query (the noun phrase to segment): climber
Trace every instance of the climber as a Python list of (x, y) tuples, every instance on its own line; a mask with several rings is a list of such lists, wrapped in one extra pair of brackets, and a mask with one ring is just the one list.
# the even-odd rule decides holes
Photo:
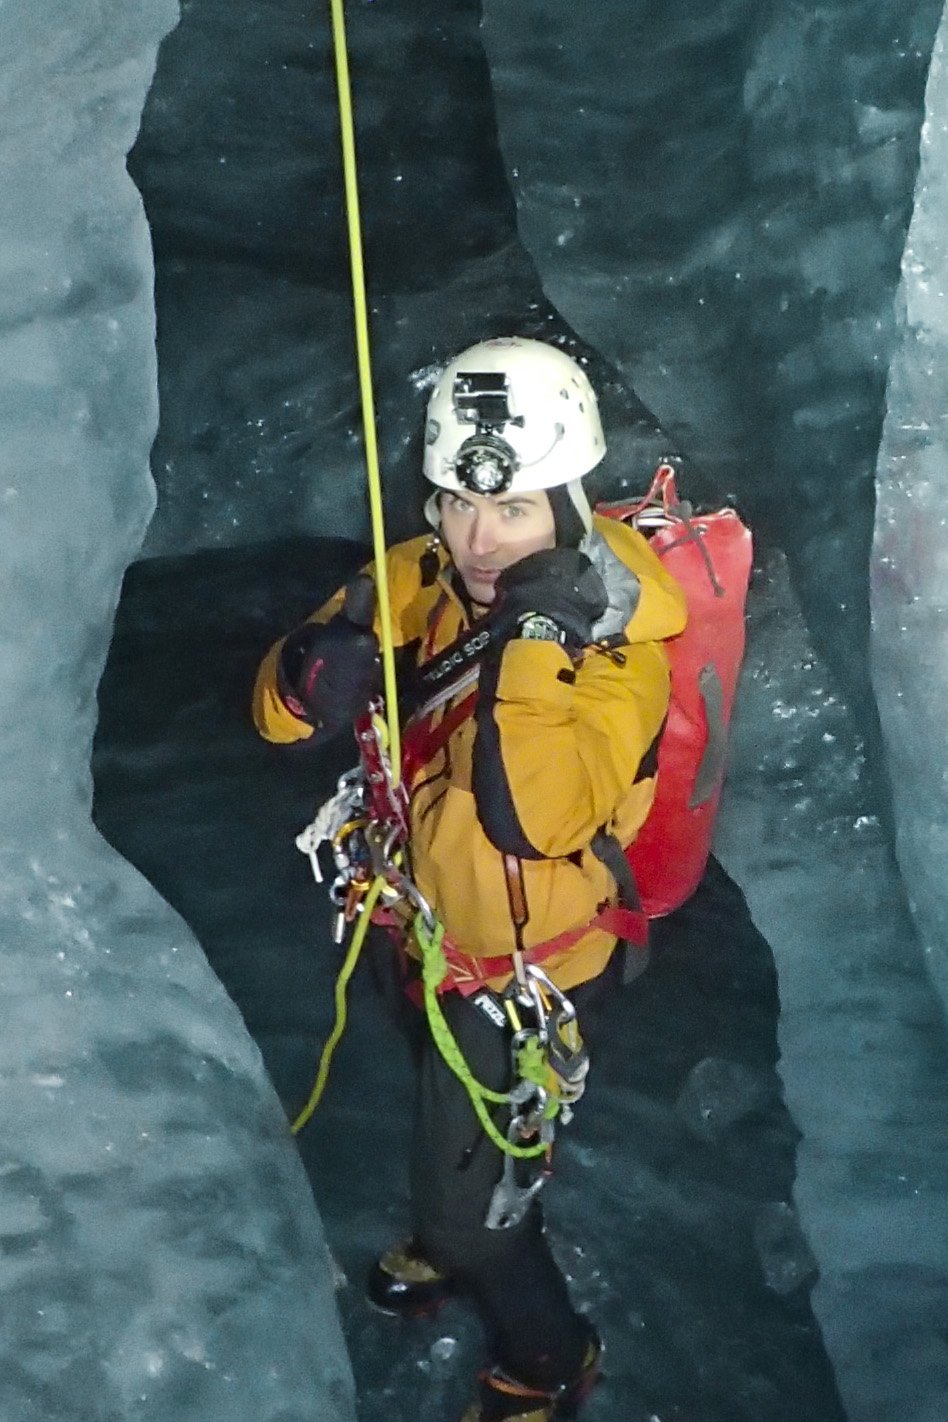
[[(483, 341), (448, 363), (428, 403), (423, 472), (433, 488), (423, 509), (432, 531), (391, 548), (386, 559), (391, 615), (408, 720), (404, 734), (411, 878), (452, 944), (442, 1012), (474, 1076), (499, 1092), (511, 1087), (512, 1048), (526, 975), (543, 984), (542, 1002), (570, 1028), (565, 1064), (550, 1052), (550, 1090), (572, 1111), (581, 1095), (599, 1011), (640, 950), (620, 941), (616, 914), (632, 895), (622, 853), (644, 820), (654, 795), (656, 751), (670, 695), (664, 640), (683, 630), (684, 595), (640, 534), (623, 524), (593, 516), (583, 481), (606, 453), (596, 397), (582, 368), (558, 347), (515, 337)], [(475, 1301), (494, 1353), (462, 1422), (543, 1422), (572, 1414), (598, 1374), (602, 1345), (591, 1323), (575, 1310), (546, 1240), (537, 1190), (544, 1162), (506, 1159), (480, 1128), (467, 1092), (436, 1050), (424, 1016), (403, 999), (418, 1066), (418, 1094), (413, 1126), (410, 1236), (379, 1259), (370, 1276), (369, 1297), (382, 1308), (408, 1315), (425, 1313), (456, 1288)], [(370, 618), (353, 612), (342, 592), (268, 652), (253, 692), (256, 727), (272, 742), (323, 741), (353, 722), (380, 688), (379, 646)], [(389, 961), (410, 994), (417, 980), (416, 945), (407, 934), (400, 954), (388, 944)], [(503, 1190), (514, 1207), (499, 1220), (496, 1203)], [(495, 1119), (505, 1131), (513, 1108), (499, 1107)]]

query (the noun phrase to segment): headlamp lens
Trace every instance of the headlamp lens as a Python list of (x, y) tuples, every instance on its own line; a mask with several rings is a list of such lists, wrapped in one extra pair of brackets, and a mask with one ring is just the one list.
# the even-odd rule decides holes
[(462, 443), (454, 462), (454, 471), (459, 482), (470, 491), (483, 495), (504, 493), (509, 488), (519, 463), (516, 453), (508, 443), (496, 436), (488, 434), (475, 434)]

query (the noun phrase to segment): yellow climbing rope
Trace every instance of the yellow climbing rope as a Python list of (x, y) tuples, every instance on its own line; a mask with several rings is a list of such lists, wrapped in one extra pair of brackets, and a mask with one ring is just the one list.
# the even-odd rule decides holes
[[(355, 333), (380, 626), (388, 753), (394, 783), (400, 780), (401, 752), (380, 474), (376, 428), (359, 203), (352, 99), (343, 0), (330, 0), (338, 96)], [(494, 1144), (506, 1154), (527, 1159), (543, 1154), (547, 1148), (543, 1143), (521, 1147), (507, 1140), (494, 1124), (485, 1103), (508, 1103), (509, 1094), (493, 1092), (475, 1080), (464, 1060), (438, 1003), (437, 990), (446, 970), (440, 943), (445, 929), (438, 923), (430, 934), (419, 916), (414, 929), (422, 952), (425, 1007), (433, 1037), (446, 1063), (466, 1088), (481, 1125)], [(368, 889), (334, 992), (336, 1015), (334, 1026), (322, 1052), (314, 1084), (307, 1103), (291, 1125), (295, 1135), (309, 1122), (323, 1095), (333, 1054), (344, 1031), (347, 1017), (346, 990), (358, 960), (375, 905), (387, 881), (379, 874)], [(524, 1057), (527, 1072), (537, 1076), (541, 1066)]]
[(380, 875), (374, 880), (365, 897), (362, 910), (355, 927), (350, 945), (335, 984), (334, 995), (336, 1017), (333, 1029), (323, 1048), (314, 1084), (307, 1102), (294, 1121), (291, 1128), (294, 1135), (303, 1129), (310, 1119), (318, 1106), (324, 1091), (333, 1054), (345, 1028), (347, 1016), (346, 995), (349, 981), (355, 969), (370, 922), (372, 913), (385, 881)]
[(392, 773), (396, 784), (400, 777), (401, 751), (387, 570), (381, 483), (377, 440), (360, 216), (352, 97), (349, 71), (343, 0), (330, 0), (334, 54), (337, 83), (356, 346), (364, 436), (373, 547), (376, 571), (387, 729)]
[[(331, 20), (338, 100), (355, 335), (379, 616), (388, 750), (393, 780), (397, 784), (400, 778), (401, 752), (381, 484), (377, 438), (359, 202), (353, 111), (343, 0), (330, 0)], [(379, 875), (369, 888), (334, 990), (336, 1013), (335, 1025), (322, 1051), (316, 1078), (308, 1101), (291, 1126), (294, 1135), (301, 1131), (316, 1110), (325, 1088), (332, 1056), (346, 1026), (346, 991), (360, 954), (375, 904), (386, 882)]]

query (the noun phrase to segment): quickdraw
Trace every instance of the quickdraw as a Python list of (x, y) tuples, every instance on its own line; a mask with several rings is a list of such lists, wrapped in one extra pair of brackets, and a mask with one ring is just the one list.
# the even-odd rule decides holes
[(356, 924), (335, 988), (336, 1020), (322, 1053), (310, 1097), (292, 1125), (294, 1135), (304, 1128), (316, 1109), (324, 1091), (333, 1054), (347, 1022), (346, 990), (357, 963), (367, 931), (378, 902), (414, 902), (417, 909), (431, 912), (398, 862), (407, 837), (407, 794), (392, 774), (388, 733), (377, 701), (355, 727), (362, 763), (339, 777), (335, 793), (322, 805), (311, 823), (296, 837), (296, 845), (308, 858), (317, 883), (325, 882), (318, 854), (323, 845), (329, 844), (336, 873), (328, 893), (334, 908), (333, 939), (341, 945), (348, 925)]

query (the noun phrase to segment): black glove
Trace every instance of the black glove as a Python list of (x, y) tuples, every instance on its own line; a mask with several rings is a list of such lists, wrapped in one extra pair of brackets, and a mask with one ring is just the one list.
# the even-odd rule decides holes
[(592, 627), (605, 613), (609, 601), (605, 584), (589, 558), (578, 550), (570, 548), (551, 548), (533, 553), (502, 571), (495, 584), (495, 603), (490, 615), (491, 645), (503, 645), (509, 638), (532, 634), (532, 617), (537, 615), (554, 623), (562, 644), (575, 648), (587, 645), (592, 639)]
[(307, 622), (286, 638), (278, 661), (277, 678), (280, 695), (291, 711), (327, 733), (334, 733), (363, 713), (371, 700), (381, 690), (381, 665), (378, 640), (372, 628), (375, 597), (374, 585), (369, 575), (361, 574), (347, 587), (344, 608), (324, 624)]

